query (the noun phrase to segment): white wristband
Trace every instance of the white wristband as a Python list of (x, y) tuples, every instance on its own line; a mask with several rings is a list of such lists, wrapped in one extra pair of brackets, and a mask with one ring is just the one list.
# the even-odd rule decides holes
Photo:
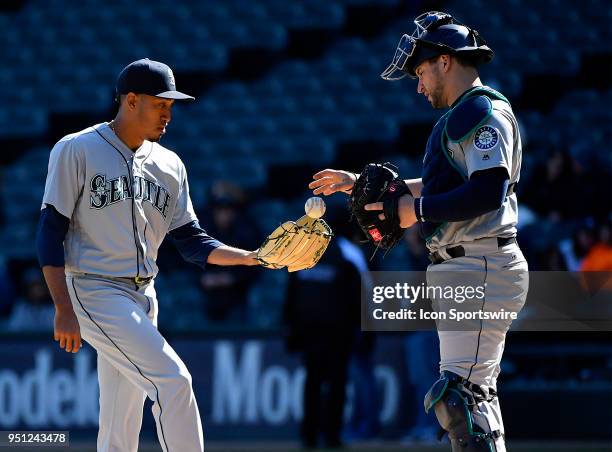
[(420, 197), (419, 200), (419, 215), (421, 219), (422, 222), (426, 221), (423, 215), (423, 197)]

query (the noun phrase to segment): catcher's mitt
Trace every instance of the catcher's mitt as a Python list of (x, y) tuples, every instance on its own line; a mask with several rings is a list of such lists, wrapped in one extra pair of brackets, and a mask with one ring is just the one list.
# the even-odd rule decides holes
[(305, 215), (295, 222), (289, 221), (284, 223), (274, 230), (265, 240), (259, 249), (257, 255), (257, 259), (263, 266), (278, 269), (287, 268), (290, 273), (315, 266), (325, 251), (333, 235), (332, 230), (323, 219), (314, 219)]
[[(396, 167), (389, 163), (379, 164), (371, 163), (366, 165), (354, 184), (349, 201), (349, 209), (368, 239), (378, 247), (388, 250), (394, 246), (403, 236), (404, 230), (400, 226), (398, 211), (398, 199), (406, 193), (410, 194), (410, 190), (406, 184), (398, 175)], [(383, 201), (384, 211), (364, 211), (364, 205)], [(383, 212), (386, 219), (382, 220), (378, 217)]]

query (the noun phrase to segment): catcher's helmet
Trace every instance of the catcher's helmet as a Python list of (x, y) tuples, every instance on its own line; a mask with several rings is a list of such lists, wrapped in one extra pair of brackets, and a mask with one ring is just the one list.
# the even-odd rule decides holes
[(414, 21), (416, 28), (411, 36), (405, 34), (401, 37), (392, 61), (388, 67), (382, 72), (381, 77), (386, 80), (398, 80), (408, 75), (413, 78), (417, 77), (413, 70), (425, 60), (442, 54), (463, 55), (469, 58), (475, 65), (487, 63), (492, 60), (494, 53), (486, 44), (485, 40), (479, 35), (477, 31), (464, 25), (447, 13), (432, 11), (420, 15)]

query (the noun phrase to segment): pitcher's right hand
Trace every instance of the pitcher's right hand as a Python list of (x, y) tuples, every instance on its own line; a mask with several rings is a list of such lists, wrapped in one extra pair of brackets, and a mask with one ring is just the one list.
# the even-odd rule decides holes
[(325, 169), (313, 175), (313, 181), (309, 184), (309, 188), (313, 190), (313, 194), (316, 195), (322, 194), (328, 196), (337, 192), (343, 192), (349, 194), (351, 191), (357, 178), (356, 174), (346, 171), (330, 169)]

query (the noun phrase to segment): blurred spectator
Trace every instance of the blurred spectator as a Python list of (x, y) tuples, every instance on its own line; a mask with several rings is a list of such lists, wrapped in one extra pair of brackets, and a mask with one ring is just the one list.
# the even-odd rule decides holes
[(22, 280), (24, 288), (24, 296), (17, 300), (10, 317), (7, 322), (7, 330), (12, 331), (26, 332), (39, 331), (53, 331), (54, 317), (55, 312), (53, 303), (44, 280), (41, 270), (38, 268), (30, 268), (24, 272)]
[[(343, 435), (347, 441), (370, 439), (377, 436), (380, 428), (379, 421), (379, 405), (377, 385), (374, 373), (374, 355), (376, 343), (376, 333), (371, 331), (362, 331), (358, 324), (355, 329), (351, 354), (348, 368), (349, 378), (353, 385), (352, 404), (352, 412)], [(350, 222), (350, 215), (344, 197), (327, 198), (328, 209), (326, 218), (332, 227), (335, 235), (344, 257), (353, 264), (360, 274), (362, 287), (366, 291), (373, 284), (368, 261), (364, 252), (366, 248), (360, 243), (364, 238), (363, 234), (354, 221)]]
[[(420, 235), (418, 226), (407, 229), (401, 242), (389, 251), (387, 252), (380, 250), (375, 253), (372, 265), (374, 270), (379, 271), (425, 271), (430, 262), (428, 258), (428, 252)], [(370, 257), (374, 248), (370, 245), (363, 248)], [(363, 233), (360, 238), (363, 239)]]
[[(570, 218), (575, 218), (586, 212), (592, 212), (588, 197), (584, 196), (585, 186), (582, 175), (576, 162), (566, 150), (552, 149), (549, 153), (547, 160), (535, 168), (525, 186), (521, 191), (521, 201), (527, 203), (536, 213), (548, 217), (552, 222)], [(598, 202), (594, 198), (591, 202)]]
[[(355, 332), (353, 349), (349, 364), (349, 373), (353, 386), (353, 395), (352, 399), (353, 405), (352, 415), (347, 426), (346, 437), (349, 441), (369, 439), (377, 436), (380, 428), (379, 421), (379, 405), (378, 394), (374, 372), (374, 353), (376, 341), (376, 332), (363, 331), (359, 327)], [(373, 283), (363, 249), (344, 237), (341, 236), (337, 239), (345, 257), (353, 263), (360, 273), (362, 286), (364, 290), (370, 291)], [(350, 234), (350, 227), (343, 230), (337, 227), (336, 234)]]
[(597, 243), (592, 246), (583, 260), (580, 267), (580, 271), (612, 271), (612, 248), (611, 227), (609, 221), (607, 224), (601, 225), (598, 229)]
[(0, 320), (8, 318), (13, 308), (14, 298), (14, 293), (13, 286), (7, 267), (5, 260), (0, 255)]
[(348, 441), (372, 439), (378, 435), (380, 428), (379, 418), (380, 410), (376, 380), (374, 372), (374, 354), (376, 342), (376, 333), (358, 330), (355, 334), (353, 349), (349, 365), (349, 373), (353, 386), (353, 407), (352, 414), (347, 426), (346, 437)]
[(555, 271), (567, 271), (568, 267), (564, 256), (561, 252), (557, 247), (549, 247), (537, 255), (537, 262), (533, 266), (534, 270)]
[[(2, 227), (5, 223), (5, 213), (3, 208), (0, 208), (0, 227)], [(2, 198), (3, 198), (2, 192), (0, 189), (0, 206), (5, 206), (6, 204), (4, 203)], [(3, 184), (3, 178), (1, 172), (0, 173), (0, 188)], [(2, 167), (0, 165), (0, 171)]]
[(423, 406), (423, 400), (432, 383), (439, 379), (439, 365), (440, 359), (438, 338), (436, 331), (415, 331), (407, 335), (404, 344), (408, 380), (413, 389), (415, 396), (415, 402), (411, 410), (415, 417), (415, 420), (406, 436), (402, 437), (402, 443), (406, 445), (415, 443), (426, 444), (436, 442), (439, 426), (434, 415), (425, 413)]
[[(246, 249), (256, 249), (259, 245), (261, 238), (254, 221), (249, 218), (244, 209), (246, 201), (245, 194), (241, 188), (229, 182), (217, 182), (211, 188), (209, 205), (197, 213), (204, 228), (210, 235), (223, 242)], [(205, 313), (208, 319), (214, 322), (244, 323), (247, 319), (247, 304), (248, 292), (257, 275), (257, 269), (242, 267), (223, 267), (210, 265), (200, 278), (200, 286), (205, 292), (207, 301), (204, 305)]]
[(322, 259), (314, 268), (290, 274), (283, 316), (286, 332), (287, 350), (300, 353), (306, 372), (303, 399), (303, 416), (300, 433), (304, 447), (313, 448), (317, 446), (319, 433), (323, 434), (325, 445), (331, 448), (342, 447), (340, 438), (346, 394), (347, 370), (355, 333), (359, 327), (361, 283), (359, 271), (346, 252), (346, 242), (336, 234)]
[(587, 219), (580, 224), (574, 232), (571, 238), (562, 240), (559, 245), (559, 249), (564, 258), (567, 270), (572, 271), (579, 271), (583, 260), (593, 245), (594, 241), (593, 220)]
[[(435, 442), (438, 426), (434, 416), (427, 416), (423, 408), (423, 399), (432, 382), (439, 378), (439, 355), (437, 335), (435, 331), (417, 331), (409, 333), (406, 337), (404, 344), (408, 381), (412, 388), (415, 395), (415, 401), (411, 410), (415, 417), (415, 420), (407, 434), (402, 439), (403, 444), (424, 443)], [(402, 244), (407, 249), (406, 260), (406, 271), (424, 272), (430, 263), (427, 250), (420, 235), (418, 228), (414, 227), (407, 230), (404, 236)], [(423, 283), (425, 275), (423, 272)]]
[(428, 251), (419, 233), (418, 227), (412, 227), (406, 231), (403, 241), (408, 251), (408, 267), (404, 270), (409, 271), (425, 271), (430, 262), (428, 255)]

